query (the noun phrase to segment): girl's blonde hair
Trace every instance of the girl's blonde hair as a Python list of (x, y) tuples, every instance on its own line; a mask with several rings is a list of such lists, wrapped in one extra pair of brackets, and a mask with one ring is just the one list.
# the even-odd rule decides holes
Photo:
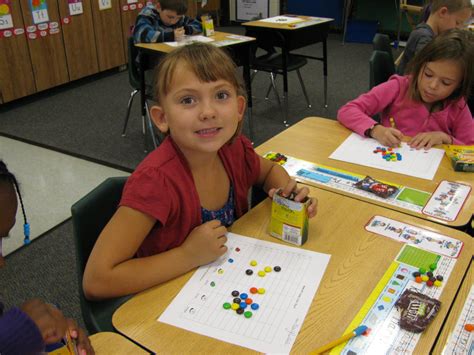
[(463, 97), (467, 99), (471, 92), (471, 87), (473, 82), (474, 68), (474, 35), (467, 30), (453, 29), (440, 34), (428, 44), (409, 62), (406, 73), (411, 75), (411, 79), (408, 94), (409, 98), (415, 101), (422, 102), (418, 85), (418, 78), (420, 74), (424, 70), (427, 63), (442, 60), (449, 60), (456, 61), (461, 66), (462, 79), (461, 83), (446, 100), (455, 101)]
[(432, 0), (431, 3), (431, 13), (433, 13), (437, 11), (442, 7), (446, 7), (450, 13), (456, 12), (462, 10), (466, 8), (472, 8), (472, 5), (471, 0)]
[[(167, 95), (170, 91), (170, 86), (176, 71), (185, 66), (192, 71), (195, 76), (202, 82), (208, 83), (220, 80), (224, 80), (230, 83), (236, 91), (237, 95), (243, 96), (246, 101), (246, 91), (241, 76), (238, 75), (236, 66), (228, 54), (220, 48), (210, 44), (197, 42), (177, 48), (166, 55), (157, 68), (155, 79), (155, 99), (160, 105), (160, 99)], [(236, 132), (231, 140), (241, 133), (243, 120), (241, 120), (238, 125)]]

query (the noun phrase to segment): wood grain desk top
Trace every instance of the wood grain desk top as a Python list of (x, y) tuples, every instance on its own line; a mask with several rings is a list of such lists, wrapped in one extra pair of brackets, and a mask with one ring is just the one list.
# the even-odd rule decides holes
[[(256, 151), (260, 154), (264, 154), (269, 151), (273, 151), (311, 162), (345, 170), (354, 173), (371, 176), (376, 179), (386, 181), (429, 192), (434, 192), (437, 186), (442, 180), (455, 181), (473, 186), (474, 182), (474, 174), (454, 171), (448, 158), (444, 156), (432, 181), (350, 163), (331, 159), (329, 157), (345, 139), (352, 133), (337, 121), (318, 117), (309, 117), (304, 119), (257, 147)], [(474, 212), (474, 193), (471, 193), (459, 215), (455, 221), (449, 222), (438, 219), (415, 212), (403, 209), (374, 200), (365, 200), (374, 203), (379, 203), (385, 207), (392, 208), (402, 212), (439, 223), (454, 226), (463, 226), (468, 224)], [(332, 190), (352, 197), (364, 200), (364, 197), (358, 196), (339, 190)], [(327, 190), (332, 188), (317, 185)]]
[(434, 354), (441, 354), (448, 340), (456, 325), (458, 318), (462, 311), (465, 302), (469, 294), (471, 288), (474, 284), (474, 261), (471, 261), (470, 266), (464, 280), (463, 281), (459, 292), (457, 296), (453, 306), (449, 314), (446, 322), (444, 326), (441, 334), (437, 342), (434, 350)]
[[(161, 43), (140, 43), (135, 45), (136, 47), (158, 52), (165, 53), (169, 53), (177, 48), (166, 43), (165, 41)], [(214, 35), (208, 37), (214, 39), (214, 41), (234, 40), (236, 39), (228, 36), (235, 36), (235, 34), (223, 32), (216, 31)], [(250, 37), (246, 36), (240, 36), (242, 37), (242, 41), (230, 44), (228, 45), (238, 44), (255, 41), (255, 38)], [(243, 41), (244, 37), (248, 38)], [(209, 42), (212, 43), (214, 42)]]
[[(328, 191), (310, 187), (311, 195), (319, 199), (318, 215), (310, 221), (308, 242), (302, 247), (309, 250), (330, 254), (331, 258), (321, 283), (292, 350), (295, 353), (306, 353), (340, 337), (355, 316), (402, 247), (402, 243), (367, 232), (363, 227), (375, 215), (380, 215), (434, 231), (462, 240), (465, 245), (445, 288), (441, 298), (443, 305), (438, 315), (422, 337), (416, 349), (416, 353), (428, 353), (433, 345), (445, 317), (473, 254), (473, 239), (460, 231)], [(158, 322), (158, 318), (193, 274), (189, 272), (181, 277), (138, 294), (119, 308), (113, 316), (113, 324), (118, 331), (153, 351), (161, 352), (180, 353), (200, 352), (205, 353), (247, 353), (253, 351)], [(236, 233), (278, 243), (284, 243), (267, 234), (271, 210), (271, 201), (267, 199), (234, 223), (230, 230)]]
[[(276, 23), (263, 21), (259, 20), (242, 23), (242, 26), (258, 27), (285, 30), (294, 31), (292, 30), (297, 30), (305, 27), (298, 27), (298, 24), (302, 24), (304, 22), (311, 22), (316, 18), (314, 17), (299, 15), (283, 15), (285, 16), (289, 16), (304, 20), (299, 22), (289, 23)], [(311, 24), (311, 26), (331, 22), (335, 19), (324, 18), (324, 20), (319, 22), (315, 22)]]
[(108, 354), (121, 355), (131, 355), (150, 354), (138, 346), (121, 335), (116, 333), (110, 332), (100, 332), (89, 336), (89, 338), (94, 349), (96, 355), (104, 355)]

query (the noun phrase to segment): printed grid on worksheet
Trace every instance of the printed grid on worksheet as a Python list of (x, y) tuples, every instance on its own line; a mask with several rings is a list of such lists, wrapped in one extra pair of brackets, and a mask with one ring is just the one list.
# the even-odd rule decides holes
[[(197, 294), (189, 301), (188, 306), (180, 316), (200, 324), (219, 329), (230, 334), (236, 334), (268, 343), (274, 343), (277, 333), (275, 329), (281, 327), (291, 314), (292, 310), (298, 302), (298, 296), (305, 273), (309, 272), (310, 257), (289, 251), (276, 250), (264, 245), (251, 245), (244, 242), (234, 244), (228, 243), (229, 251), (224, 258), (210, 267), (201, 279), (201, 286)], [(246, 318), (232, 310), (222, 308), (225, 302), (232, 303), (234, 298), (231, 294), (234, 290), (248, 294), (254, 303), (258, 303), (260, 307), (258, 310), (253, 310), (248, 306), (245, 311), (249, 310), (253, 313), (251, 318)], [(265, 294), (250, 294), (250, 287), (265, 288)], [(258, 271), (262, 270), (267, 266), (272, 267), (272, 271), (263, 277), (258, 276)], [(276, 273), (273, 269), (274, 266), (281, 266), (281, 271)], [(251, 259), (257, 261), (257, 266), (250, 266)], [(245, 271), (252, 268), (253, 274), (249, 276)], [(279, 339), (279, 343), (285, 340)], [(236, 251), (237, 247), (241, 251)], [(233, 262), (228, 261), (233, 258)]]
[(471, 288), (468, 298), (467, 298), (457, 322), (454, 330), (444, 352), (446, 354), (451, 352), (452, 353), (461, 354), (468, 353), (474, 349), (474, 336), (473, 332), (469, 332), (464, 329), (464, 324), (474, 324), (474, 284)]

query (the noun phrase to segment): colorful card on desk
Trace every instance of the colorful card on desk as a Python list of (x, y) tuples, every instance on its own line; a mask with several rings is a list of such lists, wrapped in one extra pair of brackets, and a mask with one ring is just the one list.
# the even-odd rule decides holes
[[(414, 333), (401, 329), (399, 325), (400, 319), (400, 313), (395, 306), (396, 301), (407, 289), (421, 293), (432, 298), (439, 299), (448, 279), (456, 263), (456, 259), (444, 256), (417, 248), (410, 245), (405, 245), (380, 280), (356, 316), (346, 330), (354, 329), (354, 325), (364, 324), (370, 328), (369, 334), (354, 338), (348, 342), (333, 349), (330, 354), (406, 354), (413, 353), (422, 333)], [(412, 273), (436, 263), (437, 267), (434, 272), (437, 275), (442, 276), (444, 281), (439, 287), (429, 286), (425, 282), (417, 283)]]
[(226, 244), (228, 252), (213, 263), (199, 267), (160, 317), (158, 321), (223, 341), (265, 353), (289, 353), (299, 332), (329, 262), (330, 255), (310, 251), (247, 237), (227, 232), (228, 240)]
[(420, 248), (441, 254), (447, 256), (457, 258), (461, 251), (464, 244), (463, 242), (453, 238), (421, 228), (417, 227), (382, 216), (374, 216), (368, 223), (365, 228), (367, 231), (405, 243), (415, 245)]
[[(362, 137), (353, 132), (328, 158), (384, 170), (428, 180), (432, 180), (444, 155), (444, 150), (435, 148), (427, 150), (417, 150), (410, 147), (402, 141), (400, 148), (384, 148), (374, 139)], [(395, 154), (395, 159), (387, 159), (388, 154), (391, 158)]]
[(455, 221), (463, 206), (469, 196), (471, 190), (471, 186), (464, 184), (442, 180), (428, 202), (422, 211), (423, 214), (448, 221)]

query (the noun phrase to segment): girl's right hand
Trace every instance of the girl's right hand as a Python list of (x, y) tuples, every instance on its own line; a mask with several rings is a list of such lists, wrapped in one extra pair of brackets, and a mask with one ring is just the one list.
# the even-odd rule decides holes
[(385, 127), (381, 125), (376, 125), (371, 132), (371, 137), (375, 139), (383, 145), (390, 147), (396, 147), (400, 145), (403, 135), (398, 129), (389, 127)]
[(192, 261), (195, 266), (199, 266), (207, 264), (215, 260), (222, 255), (226, 253), (227, 249), (225, 245), (227, 241), (226, 233), (227, 229), (221, 225), (221, 222), (217, 220), (212, 220), (201, 225), (193, 229), (184, 242), (181, 247)]

